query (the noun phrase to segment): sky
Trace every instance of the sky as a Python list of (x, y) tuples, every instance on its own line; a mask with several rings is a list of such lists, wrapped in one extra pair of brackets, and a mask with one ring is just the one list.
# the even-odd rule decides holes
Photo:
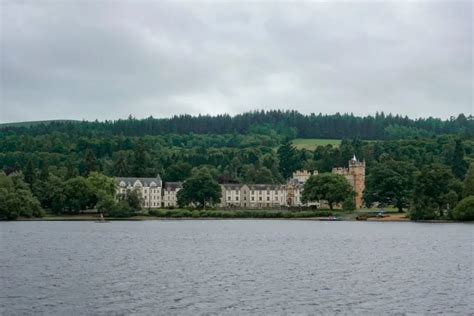
[(178, 114), (236, 114), (253, 110), (292, 109), (306, 114), (315, 113), (332, 114), (337, 112), (367, 115), (379, 112), (407, 115), (414, 118), (433, 116), (445, 119), (462, 113), (473, 114), (473, 1), (376, 1), (280, 2), (154, 1), (133, 1), (54, 0), (44, 1), (0, 0), (1, 17), (0, 84), (0, 123), (50, 119), (109, 120), (129, 117), (168, 117)]

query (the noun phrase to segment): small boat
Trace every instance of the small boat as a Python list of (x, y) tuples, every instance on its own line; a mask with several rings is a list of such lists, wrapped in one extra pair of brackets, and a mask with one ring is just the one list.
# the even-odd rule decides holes
[(339, 221), (342, 219), (338, 218), (337, 218), (333, 216), (330, 216), (325, 218), (321, 218), (318, 220), (323, 221)]

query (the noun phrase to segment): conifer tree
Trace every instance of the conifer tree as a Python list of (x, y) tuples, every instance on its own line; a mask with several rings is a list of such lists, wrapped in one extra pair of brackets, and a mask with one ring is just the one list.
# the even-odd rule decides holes
[(35, 170), (31, 159), (28, 161), (24, 171), (24, 178), (25, 182), (29, 184), (31, 186), (35, 180), (36, 178)]
[(451, 169), (455, 177), (462, 180), (464, 177), (468, 168), (468, 164), (467, 162), (464, 158), (464, 148), (462, 143), (460, 139), (456, 139), (454, 151), (451, 160)]
[(474, 163), (471, 163), (469, 167), (468, 171), (464, 179), (464, 188), (463, 195), (466, 199), (469, 196), (474, 196)]
[(98, 170), (97, 165), (97, 161), (96, 157), (92, 151), (93, 150), (87, 149), (85, 155), (85, 175), (87, 175), (90, 173)]
[(282, 175), (286, 179), (290, 178), (293, 172), (301, 168), (301, 164), (298, 153), (296, 149), (292, 144), (288, 137), (278, 149), (277, 153), (279, 158), (279, 170)]

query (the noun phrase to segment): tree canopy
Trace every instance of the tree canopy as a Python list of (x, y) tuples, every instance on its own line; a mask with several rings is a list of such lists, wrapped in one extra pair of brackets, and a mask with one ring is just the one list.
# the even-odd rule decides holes
[(375, 165), (366, 179), (366, 187), (364, 193), (364, 199), (366, 203), (370, 205), (374, 202), (380, 202), (387, 205), (393, 205), (397, 207), (400, 212), (406, 207), (408, 207), (412, 197), (414, 182), (417, 170), (411, 163), (396, 161), (390, 159), (381, 162)]
[(304, 185), (304, 190), (302, 196), (302, 200), (304, 203), (309, 202), (313, 202), (323, 200), (327, 201), (331, 210), (333, 209), (334, 203), (338, 203), (342, 202), (348, 198), (354, 198), (354, 191), (343, 175), (328, 173), (323, 173), (315, 176), (311, 176)]
[(216, 204), (220, 203), (221, 197), (221, 189), (219, 185), (212, 177), (209, 173), (202, 171), (193, 176), (187, 180), (183, 184), (183, 188), (179, 191), (177, 196), (178, 200), (178, 204), (181, 208), (192, 204), (200, 208), (204, 208), (207, 206), (212, 206)]

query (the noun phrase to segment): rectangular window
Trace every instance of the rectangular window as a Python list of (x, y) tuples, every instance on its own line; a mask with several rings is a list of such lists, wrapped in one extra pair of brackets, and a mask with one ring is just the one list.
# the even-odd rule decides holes
[(230, 195), (228, 198), (229, 202), (231, 199)]
[(259, 197), (260, 202), (262, 199), (262, 197)]
[(267, 197), (267, 201), (271, 200), (270, 199), (270, 197)]
[(237, 202), (239, 199), (238, 195), (236, 198)]

